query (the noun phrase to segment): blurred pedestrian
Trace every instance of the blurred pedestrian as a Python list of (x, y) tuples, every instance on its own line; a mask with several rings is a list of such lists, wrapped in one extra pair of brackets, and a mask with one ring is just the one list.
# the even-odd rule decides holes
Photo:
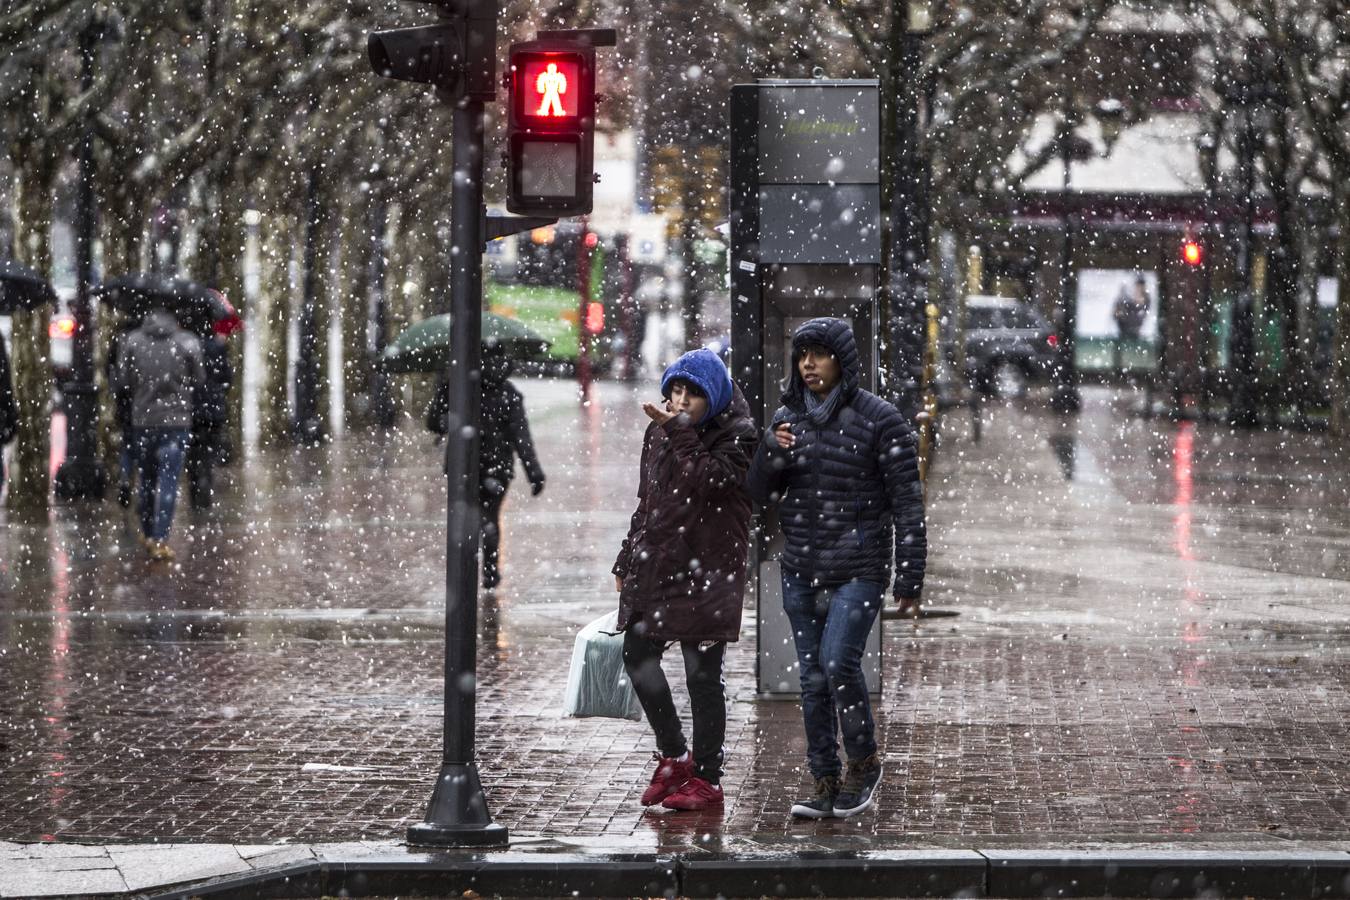
[(171, 312), (159, 307), (148, 314), (143, 324), (125, 338), (118, 370), (118, 386), (132, 397), (132, 420), (140, 479), (139, 510), (144, 544), (153, 560), (172, 560), (174, 555), (166, 540), (172, 523), (182, 467), (192, 419), (194, 398), (204, 377), (201, 347), (197, 337), (180, 327)]
[[(618, 629), (624, 632), (624, 666), (655, 735), (657, 767), (640, 802), (685, 810), (712, 808), (723, 801), (721, 781), (726, 723), (723, 660), (726, 644), (739, 638), (752, 506), (743, 482), (754, 449), (756, 431), (745, 400), (720, 358), (705, 348), (686, 353), (664, 371), (660, 388), (666, 404), (643, 403), (643, 411), (651, 421), (645, 432), (639, 474), (638, 505), (612, 571), (620, 598)], [(693, 748), (690, 754), (660, 660), (668, 643), (680, 641), (691, 707)]]
[[(515, 457), (519, 457), (531, 485), (532, 495), (537, 496), (543, 491), (546, 479), (532, 441), (522, 395), (508, 379), (512, 368), (511, 360), (502, 348), (488, 346), (483, 349), (481, 365), (481, 421), (479, 463), (480, 530), (482, 541), (482, 584), (485, 589), (493, 590), (500, 584), (499, 554), (500, 540), (500, 511), (514, 476)], [(426, 416), (427, 428), (442, 436), (446, 435), (449, 400), (449, 382), (442, 376)]]
[[(802, 325), (792, 336), (792, 378), (747, 475), (749, 490), (758, 502), (777, 503), (785, 543), (781, 563), (784, 608), (792, 628), (798, 658), (809, 770), (815, 781), (814, 795), (793, 805), (792, 814), (808, 818), (848, 817), (871, 807), (882, 768), (862, 660), (866, 641), (878, 614), (895, 563), (894, 595), (903, 610), (916, 611), (922, 588), (927, 549), (923, 497), (913, 430), (894, 406), (860, 387), (860, 361), (853, 332), (845, 320), (818, 317)], [(837, 736), (841, 731), (848, 766), (841, 766)]]
[(1139, 339), (1150, 307), (1146, 281), (1142, 275), (1136, 278), (1132, 291), (1126, 283), (1122, 285), (1114, 305), (1113, 316), (1118, 332), (1118, 337), (1114, 347), (1113, 367), (1118, 372), (1123, 370), (1123, 353), (1124, 345), (1127, 341), (1133, 343)]
[[(7, 349), (3, 337), (0, 337), (0, 451), (16, 437), (19, 425), (19, 412), (14, 394)], [(3, 458), (0, 456), (0, 490), (3, 489), (5, 477)]]
[(192, 427), (186, 461), (190, 500), (194, 509), (210, 508), (214, 499), (213, 467), (228, 460), (229, 449), (227, 432), (228, 394), (233, 382), (233, 370), (230, 363), (227, 344), (228, 333), (224, 327), (215, 327), (211, 336), (202, 342), (204, 374), (194, 401)]

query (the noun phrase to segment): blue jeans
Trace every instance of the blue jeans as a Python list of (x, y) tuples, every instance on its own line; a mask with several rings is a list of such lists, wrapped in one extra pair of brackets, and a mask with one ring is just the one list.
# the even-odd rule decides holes
[(159, 428), (137, 428), (136, 433), (136, 457), (139, 469), (140, 520), (143, 532), (148, 539), (159, 541), (166, 539), (172, 522), (188, 436), (187, 429)]
[(862, 663), (866, 640), (880, 610), (885, 584), (856, 580), (834, 587), (816, 587), (784, 570), (782, 579), (784, 608), (793, 631), (798, 658), (809, 768), (814, 778), (840, 775), (842, 768), (838, 752), (837, 733), (841, 730), (847, 758), (859, 761), (877, 751), (874, 725)]

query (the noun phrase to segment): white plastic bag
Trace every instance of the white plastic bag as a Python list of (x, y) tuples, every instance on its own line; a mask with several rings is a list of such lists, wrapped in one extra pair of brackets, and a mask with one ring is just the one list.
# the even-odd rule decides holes
[(615, 634), (619, 612), (615, 610), (594, 620), (582, 628), (575, 640), (564, 700), (564, 715), (578, 717), (604, 717), (640, 720), (642, 714), (639, 700), (623, 666), (623, 634)]

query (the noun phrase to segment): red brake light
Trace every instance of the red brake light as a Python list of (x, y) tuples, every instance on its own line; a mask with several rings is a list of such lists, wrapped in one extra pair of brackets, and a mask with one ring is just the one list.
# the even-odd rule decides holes
[(1052, 348), (1057, 348), (1059, 341), (1057, 334), (1051, 333), (1046, 337), (1047, 344)]
[(604, 329), (604, 310), (603, 303), (596, 301), (592, 301), (587, 304), (585, 324), (587, 332), (594, 334), (600, 334)]
[(1182, 258), (1189, 266), (1197, 266), (1201, 264), (1203, 260), (1203, 249), (1197, 241), (1191, 240), (1185, 240), (1182, 246)]
[(69, 315), (62, 315), (52, 319), (49, 325), (49, 337), (55, 339), (68, 339), (74, 336), (76, 328), (76, 323), (74, 317)]

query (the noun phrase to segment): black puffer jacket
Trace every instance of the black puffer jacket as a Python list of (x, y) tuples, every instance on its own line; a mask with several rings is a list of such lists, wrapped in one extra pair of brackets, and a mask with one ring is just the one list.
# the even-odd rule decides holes
[[(796, 442), (791, 451), (780, 448), (770, 428), (766, 431), (748, 475), (749, 492), (759, 503), (777, 502), (785, 540), (784, 569), (827, 587), (857, 579), (890, 581), (893, 543), (896, 572), (894, 595), (904, 599), (918, 598), (922, 590), (927, 551), (923, 496), (913, 432), (893, 405), (859, 387), (859, 356), (851, 328), (841, 319), (824, 318), (807, 321), (793, 336), (792, 379), (771, 424), (790, 423)], [(843, 393), (841, 405), (823, 427), (814, 425), (806, 413), (805, 386), (796, 365), (802, 346), (823, 345), (833, 353), (841, 366)]]

